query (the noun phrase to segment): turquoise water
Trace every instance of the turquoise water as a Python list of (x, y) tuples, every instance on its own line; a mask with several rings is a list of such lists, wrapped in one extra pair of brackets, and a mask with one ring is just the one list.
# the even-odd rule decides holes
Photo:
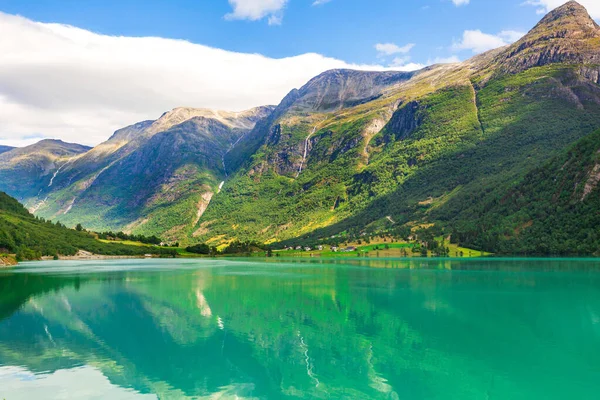
[(96, 262), (47, 262), (24, 264), (14, 270), (0, 272), (0, 399), (151, 399), (155, 398), (264, 399), (296, 398), (399, 399), (594, 399), (600, 398), (600, 262), (581, 260), (460, 260), (362, 260), (331, 261), (181, 260), (119, 260)]

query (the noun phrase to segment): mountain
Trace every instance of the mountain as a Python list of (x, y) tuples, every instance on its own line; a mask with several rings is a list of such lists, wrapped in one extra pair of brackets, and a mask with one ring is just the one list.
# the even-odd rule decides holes
[(0, 154), (4, 153), (13, 149), (14, 149), (14, 147), (2, 145), (0, 145)]
[(224, 161), (224, 157), (232, 146), (260, 120), (270, 114), (272, 107), (260, 107), (242, 112), (229, 112), (187, 108), (177, 108), (164, 114), (156, 121), (144, 121), (116, 131), (110, 139), (87, 152), (53, 169), (53, 179), (38, 192), (21, 196), (27, 205), (41, 217), (60, 221), (70, 226), (80, 223), (93, 230), (122, 230), (151, 235), (159, 235), (166, 239), (176, 239), (187, 235), (186, 230), (193, 226), (227, 174), (227, 166)]
[[(8, 192), (19, 195), (36, 214), (71, 225), (79, 223), (96, 230), (121, 230), (189, 242), (204, 242), (216, 245), (239, 240), (255, 240), (282, 245), (348, 239), (379, 231), (406, 237), (417, 230), (445, 238), (454, 232), (453, 239), (493, 252), (542, 252), (543, 230), (560, 228), (536, 219), (531, 226), (509, 230), (519, 220), (510, 209), (497, 208), (498, 201), (518, 192), (522, 198), (537, 199), (538, 188), (519, 185), (545, 168), (600, 128), (600, 28), (579, 3), (569, 2), (546, 15), (531, 31), (514, 44), (484, 53), (462, 63), (434, 65), (415, 72), (373, 72), (342, 70), (327, 71), (289, 93), (277, 107), (262, 107), (237, 114), (179, 107), (155, 121), (144, 121), (117, 131), (108, 141), (53, 168), (29, 189), (13, 185)], [(501, 235), (484, 223), (490, 215), (498, 216), (498, 224), (508, 230)], [(545, 212), (558, 217), (566, 209), (549, 207)], [(515, 239), (528, 246), (512, 245), (515, 229), (521, 236)], [(598, 192), (592, 189), (583, 203), (591, 202)], [(580, 176), (585, 176), (591, 166), (581, 164)]]
[(58, 140), (47, 139), (23, 148), (13, 148), (0, 154), (0, 191), (8, 192), (15, 197), (22, 200), (35, 196), (51, 184), (56, 171), (61, 169), (78, 156), (90, 150), (91, 148), (77, 144), (68, 143)]
[[(104, 243), (97, 240), (92, 234), (67, 228), (63, 225), (35, 217), (15, 199), (0, 191), (0, 253), (16, 254), (17, 259), (24, 260), (38, 259), (43, 256), (53, 256), (60, 255), (67, 256), (74, 255), (81, 249), (95, 254), (112, 255), (129, 255), (127, 256), (150, 254), (174, 255), (173, 251), (154, 247), (138, 246), (130, 246), (114, 243)], [(0, 256), (0, 266), (4, 262)]]
[[(357, 235), (364, 231), (395, 230), (402, 232), (433, 226), (437, 234), (457, 225), (456, 214), (468, 222), (478, 217), (467, 213), (494, 198), (501, 197), (529, 172), (542, 166), (563, 150), (600, 127), (600, 87), (598, 83), (600, 44), (598, 27), (578, 3), (569, 2), (548, 15), (531, 31), (515, 44), (485, 53), (462, 63), (433, 66), (412, 74), (396, 75), (339, 71), (330, 71), (316, 78), (298, 91), (292, 91), (265, 122), (259, 125), (240, 142), (241, 148), (248, 150), (238, 172), (229, 179), (198, 222), (194, 234), (196, 240), (214, 243), (237, 239), (257, 238), (267, 242), (316, 240), (334, 235)], [(372, 91), (362, 90), (359, 82), (367, 82), (367, 77), (377, 82)], [(353, 97), (346, 101), (346, 87), (353, 87)]]
[(512, 45), (508, 49), (497, 56), (494, 62), (499, 68), (499, 72), (519, 72), (532, 67), (537, 67), (554, 63), (580, 64), (588, 78), (598, 83), (598, 69), (593, 67), (600, 62), (600, 55), (597, 50), (600, 39), (600, 28), (587, 12), (585, 8), (575, 1), (571, 1), (554, 10), (547, 15), (524, 37)]

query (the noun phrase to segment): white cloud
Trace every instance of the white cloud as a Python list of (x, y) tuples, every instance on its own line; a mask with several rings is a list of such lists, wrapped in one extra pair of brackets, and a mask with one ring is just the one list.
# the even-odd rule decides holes
[(41, 137), (55, 138), (86, 144), (96, 144), (106, 139), (116, 129), (143, 120), (156, 118), (165, 111), (178, 106), (203, 107), (227, 110), (240, 110), (264, 104), (276, 104), (293, 88), (301, 86), (317, 74), (332, 68), (383, 69), (382, 67), (351, 65), (339, 60), (312, 53), (281, 59), (274, 59), (256, 54), (236, 53), (179, 40), (148, 37), (141, 38), (104, 36), (71, 26), (33, 22), (24, 18), (0, 13), (0, 46), (0, 144), (22, 145), (37, 141)]
[[(563, 0), (526, 0), (523, 4), (537, 7), (537, 14), (544, 14), (568, 2), (569, 1)], [(579, 3), (586, 8), (591, 16), (596, 20), (600, 20), (600, 1), (596, 0), (578, 0)]]
[(452, 55), (454, 56), (444, 57), (436, 57), (435, 59), (431, 60), (428, 61), (428, 64), (449, 64), (462, 62), (458, 56)]
[(412, 60), (409, 54), (416, 44), (410, 43), (400, 47), (394, 43), (379, 43), (374, 46), (378, 53), (378, 59), (384, 60), (391, 56), (395, 56), (389, 63), (389, 68), (402, 71), (412, 71), (421, 69), (425, 67), (425, 65), (408, 61)]
[(402, 58), (395, 58), (390, 65), (390, 68), (396, 71), (404, 71), (408, 72), (412, 71), (416, 71), (424, 68), (427, 65), (412, 62), (408, 63)]
[(281, 25), (283, 20), (283, 16), (280, 14), (273, 14), (275, 15), (270, 15), (268, 18), (268, 24), (271, 25)]
[(459, 6), (468, 5), (470, 2), (470, 0), (453, 0), (451, 1), (455, 4), (453, 5)]
[(411, 43), (401, 47), (393, 43), (379, 43), (375, 45), (375, 48), (378, 52), (380, 56), (387, 56), (397, 54), (406, 54), (410, 52), (415, 45)]
[(504, 30), (499, 33), (498, 36), (507, 42), (508, 44), (513, 43), (517, 41), (523, 37), (523, 36), (527, 33), (518, 31), (510, 30)]
[(315, 0), (312, 4), (313, 6), (317, 6), (322, 5), (328, 3), (333, 0)]
[(281, 24), (282, 18), (282, 12), (288, 1), (289, 0), (228, 0), (233, 9), (233, 12), (226, 15), (225, 18), (229, 20), (246, 20), (256, 21), (267, 17), (270, 25), (277, 25)]
[(496, 35), (484, 33), (479, 30), (465, 30), (461, 41), (454, 43), (452, 47), (455, 50), (470, 50), (474, 53), (480, 53), (512, 43), (524, 35), (524, 33), (513, 31), (503, 31)]

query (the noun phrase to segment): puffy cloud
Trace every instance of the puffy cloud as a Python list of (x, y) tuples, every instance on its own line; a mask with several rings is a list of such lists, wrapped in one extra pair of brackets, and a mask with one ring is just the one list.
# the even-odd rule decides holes
[(389, 68), (402, 71), (412, 71), (424, 68), (425, 65), (408, 61), (412, 60), (409, 54), (416, 44), (410, 43), (400, 47), (394, 43), (379, 43), (374, 46), (378, 53), (378, 57), (383, 60), (387, 59), (391, 56), (395, 56), (389, 63)]
[(474, 53), (480, 53), (512, 43), (524, 35), (524, 33), (513, 31), (503, 31), (496, 35), (484, 33), (480, 30), (465, 30), (461, 41), (454, 43), (452, 47), (455, 50), (470, 50)]
[(243, 20), (245, 19), (253, 21), (260, 20), (267, 17), (269, 25), (277, 25), (281, 24), (283, 10), (289, 0), (228, 0), (233, 9), (233, 12), (225, 15), (225, 18), (229, 20)]
[(149, 37), (118, 37), (102, 35), (67, 25), (38, 23), (24, 18), (0, 13), (0, 37), (9, 39), (0, 41), (0, 144), (23, 145), (34, 142), (43, 137), (94, 145), (104, 140), (116, 129), (143, 120), (156, 118), (165, 111), (178, 106), (203, 107), (227, 110), (240, 110), (260, 105), (276, 104), (293, 88), (301, 86), (317, 74), (332, 68), (384, 69), (378, 66), (351, 65), (339, 60), (312, 53), (281, 59), (275, 59), (256, 54), (237, 53), (191, 43), (186, 41)]
[(328, 3), (333, 0), (315, 0), (312, 4), (313, 6), (317, 6)]
[(459, 6), (468, 5), (470, 2), (470, 0), (453, 0), (451, 1), (455, 4), (453, 5)]
[(379, 43), (375, 45), (375, 48), (378, 52), (380, 56), (387, 56), (397, 54), (406, 54), (410, 52), (415, 45), (414, 43), (407, 44), (403, 46), (399, 46), (393, 43)]
[[(528, 0), (523, 4), (537, 7), (538, 14), (544, 14), (568, 2), (567, 0)], [(579, 3), (586, 8), (591, 16), (596, 20), (600, 20), (600, 1), (596, 0), (578, 0)]]

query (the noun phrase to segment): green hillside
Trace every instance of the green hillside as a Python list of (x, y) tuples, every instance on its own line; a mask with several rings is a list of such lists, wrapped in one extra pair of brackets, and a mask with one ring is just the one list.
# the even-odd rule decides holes
[[(262, 138), (262, 144), (216, 196), (196, 227), (195, 240), (214, 242), (255, 239), (271, 242), (314, 241), (338, 234), (357, 235), (361, 232), (435, 225), (438, 232), (450, 232), (459, 217), (474, 223), (492, 199), (502, 196), (529, 172), (544, 165), (563, 150), (600, 127), (600, 87), (589, 71), (600, 69), (593, 61), (600, 59), (600, 30), (581, 6), (571, 2), (548, 15), (526, 36), (512, 46), (487, 53), (461, 64), (436, 66), (393, 81), (373, 96), (372, 85), (366, 85), (350, 71), (329, 71), (287, 97), (268, 123), (248, 136), (248, 140)], [(355, 94), (364, 92), (363, 100), (322, 107), (340, 76)], [(557, 26), (571, 29), (556, 37)], [(487, 245), (486, 250), (497, 252), (500, 248)], [(552, 57), (542, 56), (554, 48)]]
[[(600, 194), (597, 186), (600, 181), (600, 130), (581, 139), (573, 146), (543, 166), (529, 173), (501, 197), (492, 197), (484, 203), (475, 205), (453, 219), (455, 226), (453, 233), (455, 240), (483, 249), (488, 249), (507, 254), (600, 255)], [(481, 215), (478, 219), (469, 218), (469, 215)]]
[(130, 246), (114, 243), (103, 243), (99, 241), (90, 233), (69, 229), (59, 223), (53, 223), (33, 216), (20, 204), (14, 199), (0, 191), (0, 252), (16, 254), (18, 260), (38, 259), (43, 256), (55, 256), (59, 255), (66, 256), (74, 255), (81, 249), (95, 254), (131, 256), (149, 254), (156, 254), (174, 256), (173, 250), (163, 249), (155, 247)]

